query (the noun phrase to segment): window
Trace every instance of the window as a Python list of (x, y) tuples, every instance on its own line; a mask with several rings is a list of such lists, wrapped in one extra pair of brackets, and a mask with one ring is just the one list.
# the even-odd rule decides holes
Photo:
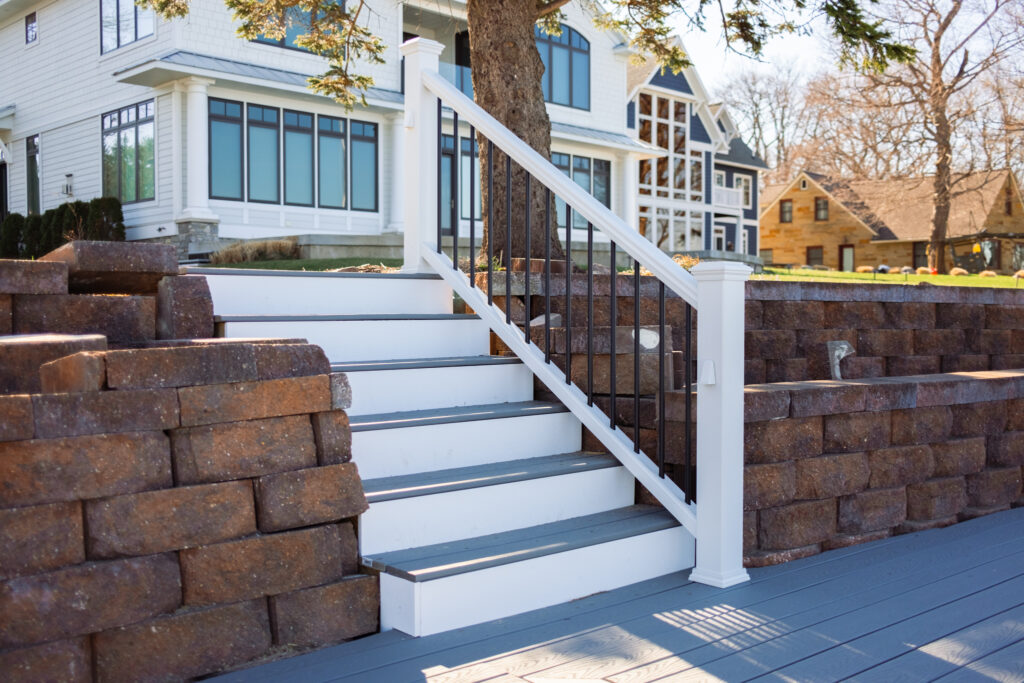
[[(461, 165), (459, 170), (460, 190), (460, 214), (462, 219), (468, 220), (471, 216), (477, 220), (481, 219), (481, 200), (480, 185), (478, 175), (475, 171), (479, 154), (478, 140), (463, 136), (460, 140), (460, 161)], [(471, 184), (472, 186), (472, 208), (471, 205)]]
[(243, 200), (243, 138), (242, 103), (238, 102), (209, 98), (209, 167), (210, 171), (209, 194), (211, 198), (238, 200)]
[(726, 187), (726, 176), (724, 171), (715, 170), (714, 173), (714, 185), (717, 187)]
[(352, 210), (377, 211), (377, 166), (378, 128), (376, 124), (352, 120), (350, 128), (352, 181), (351, 182)]
[(279, 203), (279, 109), (250, 104), (247, 107), (248, 135), (247, 145), (248, 163), (248, 202)]
[(814, 247), (807, 247), (806, 252), (806, 265), (817, 266), (823, 265), (823, 247), (819, 246)]
[(462, 31), (455, 34), (455, 49), (454, 53), (455, 65), (455, 85), (461, 92), (471, 99), (474, 97), (471, 73), (471, 65), (469, 31)]
[(752, 208), (752, 179), (748, 176), (736, 174), (734, 177), (734, 187), (741, 190), (742, 201), (745, 208)]
[(155, 198), (155, 148), (154, 100), (152, 100), (104, 114), (102, 118), (103, 174), (103, 195), (117, 197), (124, 203), (151, 200)]
[[(551, 158), (553, 164), (604, 205), (610, 208), (610, 161), (553, 152)], [(557, 227), (565, 228), (565, 221), (566, 203), (560, 198), (556, 196), (555, 207)], [(587, 228), (587, 220), (582, 216), (573, 212), (573, 228)]]
[(347, 187), (346, 120), (322, 115), (318, 119), (319, 207), (346, 209)]
[(641, 160), (639, 167), (639, 194), (703, 202), (703, 153), (688, 148), (688, 103), (648, 93), (641, 93), (638, 97), (639, 138), (664, 150), (665, 156), (654, 160)]
[(913, 267), (915, 268), (928, 266), (928, 242), (915, 242), (913, 245)]
[(712, 249), (720, 251), (725, 251), (725, 230), (723, 226), (716, 225), (713, 229), (712, 236)]
[(105, 53), (126, 45), (153, 34), (155, 21), (153, 11), (136, 6), (132, 0), (101, 0), (101, 52)]
[(295, 50), (308, 51), (307, 49), (299, 46), (296, 42), (299, 37), (308, 33), (310, 25), (310, 13), (298, 6), (293, 6), (285, 9), (285, 34), (279, 38), (273, 38), (262, 35), (255, 39), (255, 42), (264, 43)]
[(805, 191), (808, 187), (808, 181), (805, 179), (801, 179), (800, 184), (800, 189)]
[(781, 223), (792, 223), (793, 219), (793, 203), (791, 199), (785, 199), (780, 201), (779, 208), (779, 219)]
[(748, 254), (749, 250), (750, 231), (743, 227), (740, 227), (739, 230), (741, 234), (741, 248), (740, 253), (744, 254)]
[(34, 12), (25, 17), (25, 43), (28, 44), (34, 43), (38, 37), (38, 31), (36, 13)]
[(313, 129), (313, 114), (284, 110), (284, 203), (303, 206), (313, 206), (314, 194), (313, 180), (314, 174)]
[(536, 44), (545, 68), (542, 80), (544, 101), (576, 108), (590, 110), (590, 92), (589, 69), (590, 63), (589, 42), (573, 29), (563, 25), (560, 36), (545, 34), (539, 26), (535, 28)]
[(26, 178), (27, 214), (39, 214), (41, 201), (40, 192), (40, 155), (39, 134), (26, 138)]
[(1005, 188), (1005, 201), (1004, 208), (1006, 216), (1012, 216), (1013, 210), (1013, 199), (1012, 188), (1010, 184), (1007, 184)]
[(816, 197), (814, 201), (815, 211), (815, 221), (827, 221), (829, 217), (829, 207), (827, 198), (821, 197)]

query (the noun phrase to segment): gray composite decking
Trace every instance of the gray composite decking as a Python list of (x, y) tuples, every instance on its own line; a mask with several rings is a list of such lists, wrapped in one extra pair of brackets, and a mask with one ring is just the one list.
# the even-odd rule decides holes
[(375, 682), (398, 683), (421, 681), (444, 683), (487, 681), (494, 683), (608, 682), (749, 680), (794, 681), (1024, 681), (1024, 507), (944, 528), (906, 535), (826, 553), (780, 566), (751, 570), (751, 582), (722, 590), (688, 582), (683, 572), (568, 603), (485, 624), (418, 639), (390, 632), (229, 674), (219, 681)]

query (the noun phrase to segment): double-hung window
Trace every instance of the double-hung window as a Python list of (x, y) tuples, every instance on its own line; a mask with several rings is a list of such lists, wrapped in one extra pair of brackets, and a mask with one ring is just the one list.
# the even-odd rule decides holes
[[(553, 152), (551, 156), (552, 164), (574, 180), (578, 185), (591, 194), (605, 206), (610, 207), (610, 161)], [(560, 198), (555, 197), (556, 224), (561, 228), (565, 228), (566, 203)], [(587, 222), (583, 216), (573, 211), (573, 228), (587, 228)]]
[(752, 208), (752, 179), (748, 176), (735, 174), (734, 177), (734, 188), (741, 190), (742, 203), (744, 208)]
[(544, 101), (585, 110), (590, 110), (590, 44), (583, 36), (573, 29), (562, 24), (560, 35), (549, 35), (538, 27), (535, 30), (536, 45), (545, 67), (542, 83)]
[(239, 102), (209, 98), (209, 194), (212, 199), (243, 200), (243, 105)]
[(118, 197), (123, 203), (151, 200), (155, 198), (155, 142), (154, 101), (150, 100), (105, 114), (101, 117), (102, 125), (103, 168), (102, 181), (104, 196)]
[(38, 29), (37, 16), (34, 11), (25, 17), (25, 43), (28, 44), (34, 43), (38, 38)]
[(347, 165), (346, 142), (346, 123), (345, 119), (321, 115), (318, 119), (318, 139), (317, 137), (319, 207), (343, 209), (347, 208)]
[(373, 212), (378, 210), (377, 158), (378, 144), (378, 128), (377, 124), (352, 120), (350, 124), (351, 165), (353, 170), (351, 183), (352, 209)]
[(314, 169), (313, 114), (284, 110), (284, 203), (303, 206), (314, 206)]
[(828, 199), (824, 197), (816, 197), (814, 201), (815, 213), (815, 221), (827, 221), (829, 218), (829, 212)]
[(279, 109), (250, 104), (247, 107), (247, 117), (248, 189), (247, 196), (249, 202), (279, 203)]
[(779, 208), (779, 217), (780, 223), (792, 223), (793, 219), (793, 199), (784, 199), (780, 201)]
[(153, 10), (140, 8), (131, 0), (101, 0), (101, 51), (105, 53), (126, 45), (153, 34), (155, 22)]

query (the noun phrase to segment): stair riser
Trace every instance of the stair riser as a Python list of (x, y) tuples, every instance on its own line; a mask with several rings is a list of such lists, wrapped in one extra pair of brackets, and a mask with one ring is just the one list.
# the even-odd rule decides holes
[(430, 495), (374, 503), (359, 518), (360, 551), (363, 556), (480, 536), (587, 515), (632, 505), (634, 497), (634, 479), (622, 466)]
[(352, 432), (353, 460), (357, 463), (363, 480), (521, 459), (579, 451), (581, 446), (582, 429), (578, 420), (570, 413), (551, 414), (449, 423), (435, 425)]
[(396, 629), (414, 636), (423, 636), (463, 627), (561, 603), (689, 568), (694, 566), (694, 539), (682, 526), (656, 532), (426, 582), (414, 583), (385, 573), (380, 576), (382, 630)]
[(452, 320), (284, 321), (228, 322), (220, 324), (223, 337), (242, 337), (302, 338), (322, 347), (331, 362), (348, 362), (384, 359), (404, 359), (457, 356), (484, 355), (489, 351), (489, 330), (483, 321), (469, 318)]
[(386, 278), (220, 275), (206, 275), (217, 315), (328, 315), (406, 313), (448, 314), (452, 312), (451, 290), (443, 281), (427, 279), (390, 279)]
[(532, 374), (523, 364), (509, 364), (351, 372), (347, 373), (352, 390), (353, 401), (348, 413), (352, 416), (401, 411), (525, 401), (533, 400), (533, 385)]

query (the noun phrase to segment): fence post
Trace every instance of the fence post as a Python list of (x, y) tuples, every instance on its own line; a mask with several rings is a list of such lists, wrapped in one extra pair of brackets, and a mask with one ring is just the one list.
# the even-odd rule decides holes
[(722, 588), (746, 581), (750, 578), (743, 567), (743, 473), (745, 283), (752, 271), (748, 266), (735, 262), (702, 262), (690, 270), (698, 285), (697, 332), (697, 521), (696, 566), (690, 580)]
[(401, 45), (400, 51), (405, 60), (404, 166), (402, 170), (404, 183), (404, 259), (403, 272), (429, 272), (430, 268), (421, 256), (421, 243), (436, 244), (437, 196), (437, 127), (438, 123), (437, 98), (425, 89), (422, 82), (422, 73), (426, 71), (437, 72), (439, 68), (439, 57), (445, 47), (441, 43), (423, 38), (414, 38)]

